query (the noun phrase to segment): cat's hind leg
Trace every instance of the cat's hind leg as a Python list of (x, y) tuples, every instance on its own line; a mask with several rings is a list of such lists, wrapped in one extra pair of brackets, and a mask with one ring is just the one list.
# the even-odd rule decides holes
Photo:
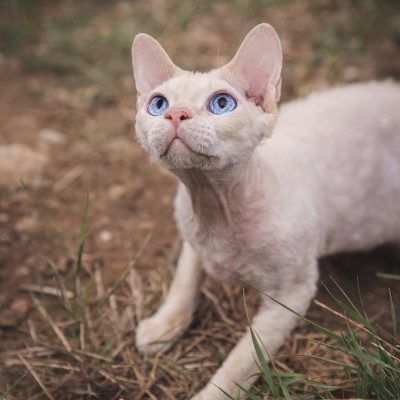
[[(239, 391), (238, 384), (245, 388), (249, 388), (256, 378), (258, 368), (255, 360), (257, 360), (250, 331), (248, 330), (229, 355), (223, 364), (200, 393), (191, 398), (191, 400), (223, 400), (227, 398), (220, 389), (225, 391), (235, 398), (242, 398), (245, 394)], [(261, 348), (266, 348), (270, 357), (277, 351), (296, 324), (298, 318), (295, 314), (269, 299), (264, 298), (259, 310), (252, 323), (252, 327), (261, 342)], [(276, 298), (283, 304), (301, 315), (305, 313), (316, 291), (316, 285), (318, 273), (316, 260), (306, 269), (298, 272), (298, 276), (289, 283), (284, 286)]]
[(173, 281), (170, 288), (166, 300), (157, 312), (152, 316), (141, 321), (137, 327), (136, 336), (136, 345), (140, 352), (147, 354), (153, 354), (157, 352), (167, 350), (176, 338), (180, 336), (188, 327), (192, 319), (193, 313), (196, 307), (199, 295), (199, 291), (203, 276), (199, 258), (188, 243), (184, 242)]

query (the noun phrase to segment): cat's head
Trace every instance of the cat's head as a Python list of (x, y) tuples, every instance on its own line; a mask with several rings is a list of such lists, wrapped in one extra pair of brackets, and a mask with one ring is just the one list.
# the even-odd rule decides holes
[(257, 26), (247, 35), (233, 59), (223, 67), (204, 73), (184, 71), (175, 65), (158, 42), (147, 34), (138, 34), (133, 42), (132, 51), (134, 75), (138, 95), (136, 123), (136, 134), (141, 144), (150, 155), (152, 160), (171, 170), (194, 168), (205, 170), (220, 169), (230, 164), (236, 164), (247, 159), (262, 138), (270, 136), (276, 119), (277, 105), (280, 95), (282, 52), (279, 39), (274, 29), (269, 24), (262, 24)]

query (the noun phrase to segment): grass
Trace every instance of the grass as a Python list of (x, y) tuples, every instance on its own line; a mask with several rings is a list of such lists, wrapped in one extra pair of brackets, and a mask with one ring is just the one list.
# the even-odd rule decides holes
[[(21, 394), (21, 386), (25, 386), (30, 399), (39, 398), (67, 398), (76, 399), (78, 394), (91, 397), (101, 387), (101, 396), (111, 392), (110, 398), (122, 392), (125, 384), (136, 384), (140, 380), (129, 380), (118, 374), (117, 370), (130, 368), (126, 365), (121, 365), (121, 354), (132, 342), (131, 337), (127, 338), (123, 333), (130, 330), (131, 301), (126, 300), (125, 315), (119, 315), (118, 304), (121, 300), (117, 296), (120, 287), (127, 284), (133, 292), (134, 269), (149, 241), (150, 233), (146, 236), (140, 249), (135, 257), (110, 288), (104, 288), (100, 268), (89, 272), (82, 260), (85, 241), (87, 233), (89, 199), (85, 203), (75, 262), (74, 272), (72, 282), (66, 282), (54, 263), (49, 263), (58, 286), (57, 288), (41, 285), (31, 285), (26, 288), (30, 293), (33, 303), (42, 321), (29, 320), (30, 344), (2, 360), (2, 374), (21, 374), (0, 397), (0, 399), (11, 399), (13, 394), (18, 389)], [(68, 388), (71, 378), (74, 382), (74, 389)], [(131, 358), (130, 354), (124, 357), (126, 362)], [(137, 368), (132, 365), (135, 374)]]
[(14, 52), (20, 47), (22, 42), (31, 36), (35, 36), (39, 34), (40, 30), (38, 26), (34, 24), (39, 20), (40, 9), (42, 8), (41, 1), (35, 2), (27, 0), (0, 0), (0, 13), (3, 17), (0, 20), (0, 47), (1, 51)]
[[(368, 317), (364, 309), (358, 309), (343, 290), (335, 283), (341, 295), (341, 299), (327, 289), (339, 308), (339, 312), (319, 302), (320, 307), (345, 321), (347, 330), (340, 332), (328, 329), (299, 314), (265, 294), (269, 298), (297, 315), (323, 336), (318, 340), (311, 340), (317, 344), (333, 352), (334, 357), (323, 357), (308, 355), (303, 357), (312, 357), (320, 361), (320, 380), (311, 379), (305, 374), (279, 369), (276, 364), (276, 360), (268, 355), (256, 332), (250, 327), (254, 347), (260, 372), (260, 382), (255, 390), (242, 389), (251, 400), (272, 399), (333, 399), (351, 397), (361, 399), (369, 399), (390, 400), (400, 398), (400, 342), (398, 338), (396, 311), (390, 290), (388, 301), (392, 322), (393, 332), (384, 332), (378, 333)], [(361, 330), (369, 336), (361, 341), (358, 334)], [(226, 395), (229, 399), (234, 400), (232, 396)], [(362, 299), (360, 294), (360, 300), (362, 305)]]
[[(25, 341), (25, 346), (14, 352), (7, 352), (3, 358), (2, 371), (13, 381), (0, 396), (1, 400), (14, 399), (13, 393), (23, 393), (31, 399), (82, 399), (99, 398), (116, 399), (124, 395), (135, 394), (137, 398), (159, 399), (161, 389), (167, 398), (186, 398), (181, 395), (175, 396), (166, 385), (176, 385), (175, 390), (183, 390), (182, 382), (190, 386), (191, 380), (190, 370), (179, 362), (179, 357), (185, 357), (187, 349), (177, 357), (173, 354), (164, 356), (160, 354), (151, 359), (144, 359), (136, 353), (133, 337), (134, 325), (132, 297), (138, 300), (135, 279), (135, 268), (150, 239), (150, 233), (146, 237), (136, 256), (109, 288), (104, 287), (101, 270), (97, 268), (91, 270), (83, 261), (83, 252), (88, 230), (89, 198), (85, 202), (77, 248), (73, 275), (66, 281), (54, 263), (50, 263), (57, 286), (31, 285), (28, 289), (39, 316), (28, 322), (30, 338)], [(340, 297), (327, 290), (338, 306), (339, 312), (317, 301), (321, 309), (344, 321), (347, 330), (340, 332), (331, 330), (299, 315), (303, 322), (314, 329), (318, 335), (308, 333), (304, 340), (309, 343), (303, 347), (308, 354), (291, 354), (282, 362), (282, 356), (270, 357), (254, 330), (250, 328), (260, 373), (257, 385), (250, 390), (242, 389), (249, 400), (275, 399), (312, 399), (363, 398), (385, 400), (398, 398), (400, 393), (400, 346), (396, 310), (390, 291), (388, 304), (394, 332), (379, 332), (373, 325), (363, 308), (357, 308), (344, 291), (337, 285)], [(290, 367), (290, 357), (306, 363), (311, 359), (319, 364), (317, 376), (310, 376), (305, 372), (299, 372)], [(191, 363), (201, 362), (198, 353)], [(360, 332), (368, 335), (361, 341), (359, 337)], [(176, 250), (170, 263), (176, 262)], [(295, 313), (283, 304), (276, 302), (284, 308)], [(235, 400), (232, 396), (226, 394), (228, 399)]]
[[(230, 7), (224, 11), (232, 16), (230, 22), (216, 21), (227, 40), (236, 46), (250, 27), (265, 20), (273, 22), (275, 11), (296, 5), (293, 0), (236, 0), (230, 5), (223, 1), (205, 1), (200, 3), (191, 1), (174, 0), (170, 2), (131, 4), (127, 2), (106, 1), (96, 2), (91, 1), (82, 3), (60, 1), (51, 3), (46, 1), (32, 2), (25, 0), (0, 0), (0, 10), (6, 17), (0, 25), (0, 45), (5, 54), (12, 54), (20, 59), (23, 67), (27, 72), (48, 71), (63, 76), (65, 84), (73, 86), (96, 85), (113, 94), (127, 93), (120, 81), (122, 77), (130, 75), (129, 55), (132, 38), (138, 32), (145, 31), (169, 41), (179, 36), (184, 56), (180, 61), (185, 68), (209, 68), (214, 55), (213, 50), (203, 45), (198, 46), (192, 41), (185, 42), (181, 34), (197, 20), (206, 20), (215, 13), (218, 19), (223, 18), (217, 8)], [(308, 67), (326, 69), (331, 81), (343, 80), (343, 72), (349, 66), (359, 68), (369, 60), (369, 53), (381, 45), (380, 37), (397, 44), (400, 33), (395, 15), (400, 10), (397, 0), (352, 0), (341, 6), (325, 2), (313, 2), (302, 0), (304, 11), (299, 17), (301, 24), (305, 25), (303, 43), (311, 46), (312, 52), (308, 54), (303, 53), (303, 59), (290, 66), (289, 70), (306, 61)], [(392, 67), (381, 75), (396, 74), (397, 69)], [(307, 20), (309, 15), (317, 15), (321, 17)], [(209, 55), (205, 60), (200, 56), (206, 51)], [(197, 49), (196, 57), (190, 47)], [(233, 30), (232, 23), (237, 25)]]

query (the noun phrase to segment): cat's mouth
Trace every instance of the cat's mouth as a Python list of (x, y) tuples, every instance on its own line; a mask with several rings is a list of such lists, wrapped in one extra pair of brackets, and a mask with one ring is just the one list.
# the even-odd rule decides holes
[(192, 152), (194, 151), (180, 138), (181, 137), (175, 136), (168, 145), (166, 151), (160, 156), (162, 157), (166, 156), (169, 151), (174, 147), (178, 151), (183, 149), (184, 150), (188, 150)]
[(177, 136), (175, 136), (168, 145), (165, 152), (159, 157), (162, 158), (164, 157), (172, 150), (180, 152), (184, 151), (188, 151), (194, 154), (206, 157), (213, 161), (217, 161), (218, 157), (208, 154), (196, 151), (191, 148), (181, 137)]

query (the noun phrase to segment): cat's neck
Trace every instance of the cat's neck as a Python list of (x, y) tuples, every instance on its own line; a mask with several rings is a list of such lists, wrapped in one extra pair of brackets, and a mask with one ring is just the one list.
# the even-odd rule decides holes
[(194, 216), (201, 226), (210, 226), (217, 224), (231, 225), (233, 215), (246, 207), (245, 203), (250, 187), (255, 187), (257, 179), (261, 177), (254, 171), (261, 170), (256, 166), (261, 162), (256, 153), (253, 153), (249, 160), (235, 165), (230, 165), (220, 170), (207, 170), (189, 169), (173, 171), (185, 186), (190, 199)]

